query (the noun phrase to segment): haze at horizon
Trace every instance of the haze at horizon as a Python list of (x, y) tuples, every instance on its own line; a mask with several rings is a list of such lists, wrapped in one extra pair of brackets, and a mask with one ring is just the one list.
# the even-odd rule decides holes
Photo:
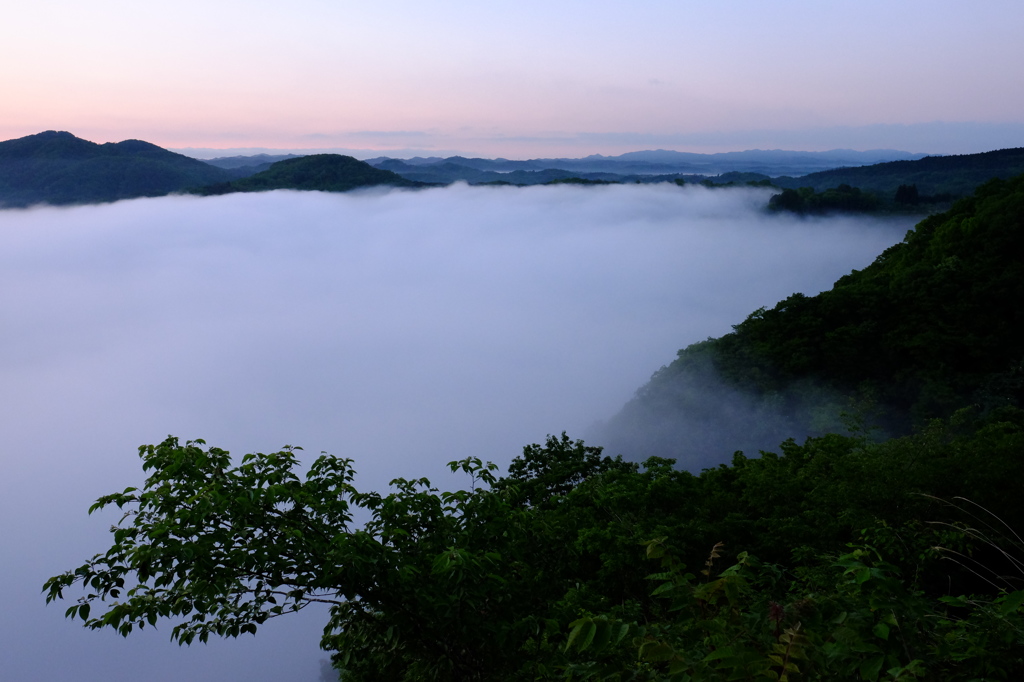
[(286, 6), (266, 2), (94, 3), (47, 0), (11, 8), (0, 35), (1, 138), (8, 139), (55, 128), (100, 142), (142, 138), (165, 147), (312, 149), (340, 148), (394, 155), (462, 155), (517, 158), (610, 154), (658, 148), (705, 152), (766, 148), (807, 150), (892, 148), (917, 153), (966, 153), (1024, 145), (1024, 93), (1011, 85), (1024, 79), (1024, 61), (1018, 46), (1024, 6), (1006, 0), (970, 5), (954, 2), (774, 3), (687, 4), (660, 1), (631, 6), (573, 1), (554, 4), (529, 1), (506, 7), (459, 2), (430, 5), (361, 6), (306, 0)]

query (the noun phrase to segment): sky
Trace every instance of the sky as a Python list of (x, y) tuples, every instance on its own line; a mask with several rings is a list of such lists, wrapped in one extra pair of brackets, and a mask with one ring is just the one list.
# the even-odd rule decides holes
[(0, 616), (0, 678), (22, 682), (181, 682), (315, 682), (322, 653), (317, 646), (327, 616), (322, 610), (279, 619), (252, 637), (181, 648), (169, 642), (169, 624), (121, 639), (115, 632), (86, 630), (62, 614), (80, 593), (69, 589), (66, 602), (45, 606), (41, 583), (107, 549), (117, 513), (86, 514), (95, 498), (143, 482), (137, 447), (166, 437), (201, 438), (236, 455), (301, 445), (305, 462), (323, 451), (354, 459), (359, 489), (384, 491), (392, 477), (426, 477), (448, 489), (469, 484), (446, 471), (445, 463), (474, 455), (505, 467), (525, 446), (565, 430), (574, 439), (619, 410), (641, 385), (682, 346), (724, 333), (760, 306), (769, 306), (794, 292), (815, 293), (901, 239), (914, 220), (881, 221), (864, 218), (801, 219), (764, 213), (768, 190), (662, 186), (477, 188), (460, 185), (420, 192), (297, 193), (284, 191), (205, 198), (165, 197), (94, 206), (0, 211), (0, 562), (6, 597)]
[(831, 2), (736, 0), (726, 3), (660, 0), (625, 4), (600, 0), (357, 3), (341, 0), (187, 0), (136, 2), (129, 0), (40, 0), (6, 6), (0, 32), (0, 140), (55, 129), (99, 142), (136, 138), (174, 149), (340, 149), (363, 157), (462, 154), (505, 158), (574, 157), (658, 148), (705, 152), (766, 148), (809, 150), (886, 148), (925, 153), (969, 153), (1024, 144), (1024, 49), (1024, 5), (1017, 0), (956, 1), (934, 0)]
[[(6, 599), (0, 618), (0, 678), (16, 680), (259, 682), (317, 679), (322, 612), (280, 621), (253, 638), (182, 649), (169, 644), (167, 628), (123, 639), (64, 621), (64, 605), (44, 606), (41, 582), (106, 548), (109, 519), (84, 513), (95, 497), (140, 482), (136, 446), (166, 437), (201, 438), (239, 454), (291, 444), (355, 459), (361, 487), (380, 490), (395, 474), (439, 480), (445, 462), (473, 454), (505, 465), (525, 445), (565, 429), (573, 436), (614, 413), (680, 346), (724, 333), (752, 311), (798, 291), (814, 293), (900, 239), (909, 224), (855, 219), (791, 220), (763, 215), (764, 191), (668, 187), (476, 189), (460, 185), (418, 193), (297, 194), (285, 192), (205, 198), (165, 197), (86, 207), (0, 211), (0, 561)], [(360, 156), (464, 155), (519, 158), (613, 154), (657, 148), (704, 152), (767, 148), (807, 150), (888, 148), (930, 153), (964, 153), (1024, 145), (1024, 4), (1014, 1), (705, 2), (389, 2), (229, 0), (37, 0), (7, 5), (0, 26), (0, 140), (60, 129), (99, 143), (140, 138), (174, 150), (349, 150)]]

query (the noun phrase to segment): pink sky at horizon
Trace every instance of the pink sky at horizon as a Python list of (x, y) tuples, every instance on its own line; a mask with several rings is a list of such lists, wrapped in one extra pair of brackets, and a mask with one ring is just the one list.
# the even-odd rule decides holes
[(742, 1), (726, 5), (656, 1), (627, 6), (608, 2), (522, 2), (507, 6), (460, 2), (369, 7), (326, 0), (299, 0), (286, 6), (264, 1), (153, 2), (43, 0), (7, 10), (0, 37), (0, 140), (63, 129), (96, 142), (142, 139), (170, 148), (346, 149), (385, 153), (467, 154), (519, 158), (604, 154), (658, 148), (705, 152), (765, 148), (816, 150), (894, 148), (915, 152), (962, 153), (1024, 144), (1024, 70), (1024, 53), (1017, 44), (1024, 25), (1024, 4), (1002, 0), (976, 4), (939, 1), (828, 3)]

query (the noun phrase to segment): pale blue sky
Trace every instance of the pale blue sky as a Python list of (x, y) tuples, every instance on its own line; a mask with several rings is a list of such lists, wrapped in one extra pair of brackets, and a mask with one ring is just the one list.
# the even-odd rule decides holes
[[(1024, 52), (1018, 46), (1024, 30), (1024, 2), (999, 0), (972, 3), (935, 1), (779, 2), (536, 2), (361, 3), (323, 0), (216, 2), (155, 0), (151, 2), (43, 0), (6, 9), (0, 37), (0, 139), (62, 128), (99, 142), (138, 137), (171, 147), (330, 147), (441, 150), (512, 157), (619, 152), (650, 146), (699, 151), (724, 151), (758, 146), (808, 149), (898, 147), (913, 151), (972, 151), (1024, 144)], [(908, 126), (904, 145), (892, 126)], [(934, 123), (959, 124), (935, 134)]]

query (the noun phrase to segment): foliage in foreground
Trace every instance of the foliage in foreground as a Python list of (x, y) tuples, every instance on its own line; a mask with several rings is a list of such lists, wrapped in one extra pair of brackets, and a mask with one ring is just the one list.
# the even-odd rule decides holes
[[(995, 545), (1020, 561), (1019, 539), (998, 539), (982, 523), (1008, 530), (986, 512), (974, 519), (919, 493), (966, 493), (995, 513), (1015, 514), (1014, 490), (998, 483), (1019, 471), (1024, 415), (1013, 411), (980, 424), (966, 415), (916, 436), (874, 445), (859, 437), (837, 435), (784, 445), (781, 454), (745, 459), (695, 476), (655, 458), (638, 467), (564, 436), (525, 449), (504, 478), (477, 458), (451, 463), (470, 477), (471, 489), (441, 493), (424, 480), (396, 480), (387, 495), (355, 490), (350, 461), (323, 455), (300, 477), (295, 450), (247, 456), (235, 467), (226, 451), (172, 438), (139, 450), (149, 477), (144, 486), (101, 498), (92, 509), (116, 506), (124, 511), (109, 551), (45, 583), (48, 602), (63, 597), (66, 589), (80, 584), (87, 593), (66, 611), (92, 629), (113, 628), (122, 634), (172, 621), (171, 638), (181, 643), (254, 632), (267, 620), (321, 601), (332, 605), (322, 642), (347, 680), (676, 679), (680, 680), (1009, 679), (1024, 670), (1024, 591)], [(371, 520), (356, 529), (351, 516), (358, 506)]]

